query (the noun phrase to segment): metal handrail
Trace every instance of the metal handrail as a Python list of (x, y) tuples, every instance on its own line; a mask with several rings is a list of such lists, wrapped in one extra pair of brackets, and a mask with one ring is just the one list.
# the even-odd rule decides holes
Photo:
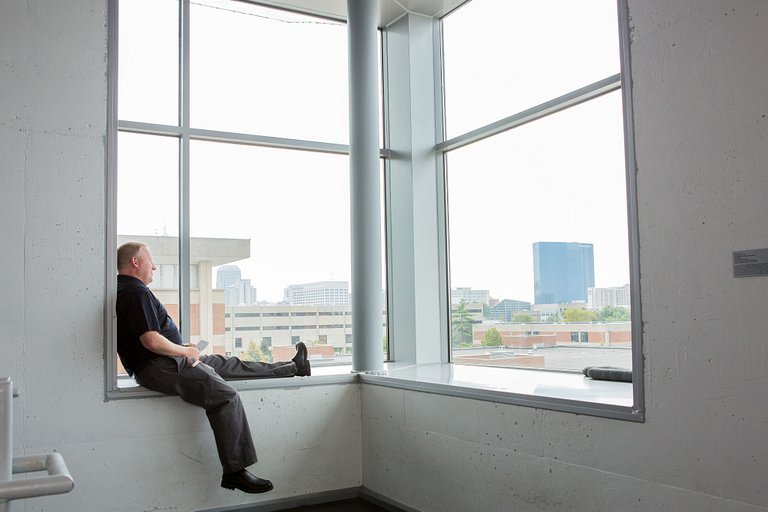
[[(0, 378), (0, 512), (7, 512), (9, 508), (9, 502), (13, 500), (66, 493), (71, 491), (74, 487), (74, 482), (67, 468), (62, 456), (58, 453), (12, 457), (12, 408), (11, 401), (13, 396), (18, 396), (18, 392), (12, 389), (10, 378)], [(28, 473), (47, 470), (48, 476), (12, 480), (12, 474)]]
[(74, 487), (74, 482), (67, 468), (63, 458), (59, 453), (52, 453), (39, 455), (14, 457), (12, 473), (16, 474), (40, 471), (47, 471), (47, 476), (0, 482), (0, 499), (8, 501), (70, 492)]

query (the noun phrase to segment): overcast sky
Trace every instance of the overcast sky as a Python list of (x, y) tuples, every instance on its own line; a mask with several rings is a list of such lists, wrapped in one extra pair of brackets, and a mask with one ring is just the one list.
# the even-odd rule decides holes
[[(621, 286), (628, 282), (626, 197), (620, 93), (616, 93), (448, 154), (448, 172), (452, 285), (490, 290), (492, 297), (533, 301), (532, 243), (539, 241), (594, 243), (596, 285)], [(191, 125), (201, 128), (348, 144), (346, 25), (233, 2), (218, 1), (192, 4)], [(193, 142), (191, 152), (191, 236), (251, 239), (251, 259), (235, 262), (258, 291), (258, 300), (278, 301), (289, 284), (350, 278), (348, 157), (199, 142)], [(506, 0), (475, 0), (447, 18), (444, 26), (447, 131), (450, 138), (619, 72), (619, 56), (615, 1), (589, 1), (521, 2)], [(177, 123), (177, 17), (174, 0), (135, 0), (121, 3), (119, 119), (175, 125)], [(177, 192), (178, 140), (121, 133), (119, 141), (118, 230), (119, 234), (178, 234)]]

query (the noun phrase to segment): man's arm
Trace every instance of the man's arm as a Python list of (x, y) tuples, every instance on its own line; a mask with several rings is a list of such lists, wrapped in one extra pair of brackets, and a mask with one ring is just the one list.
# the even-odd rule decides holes
[(184, 346), (178, 345), (170, 341), (166, 338), (156, 331), (148, 331), (140, 336), (140, 340), (143, 346), (148, 350), (159, 355), (188, 357), (197, 360), (200, 355), (198, 350), (194, 345)]

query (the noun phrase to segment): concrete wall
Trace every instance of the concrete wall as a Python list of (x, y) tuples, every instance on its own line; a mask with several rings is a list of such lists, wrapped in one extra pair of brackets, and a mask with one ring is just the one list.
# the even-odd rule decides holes
[(768, 58), (768, 3), (761, 0), (630, 0), (637, 147), (642, 305), (644, 327), (647, 422), (639, 424), (367, 386), (363, 390), (364, 482), (368, 488), (423, 511), (658, 510), (745, 511), (768, 509), (768, 344), (763, 327), (768, 311), (768, 277), (732, 279), (731, 251), (768, 247)]
[[(258, 473), (276, 481), (271, 498), (358, 485), (363, 477), (367, 487), (421, 510), (765, 510), (768, 506), (768, 395), (766, 391), (768, 352), (763, 326), (767, 311), (768, 278), (732, 279), (730, 261), (732, 250), (767, 247), (768, 79), (768, 5), (760, 0), (630, 0), (637, 142), (643, 313), (645, 334), (647, 422), (639, 424), (374, 387), (339, 386), (243, 394), (261, 456)], [(11, 375), (23, 395), (14, 401), (14, 454), (61, 451), (76, 480), (76, 490), (65, 496), (26, 500), (23, 510), (194, 510), (252, 501), (250, 497), (220, 489), (213, 440), (202, 413), (172, 398), (103, 402), (104, 178), (106, 2), (85, 0), (70, 3), (12, 0), (0, 2), (0, 211), (2, 231), (0, 285), (0, 375)]]
[(14, 400), (14, 455), (60, 451), (77, 483), (70, 494), (11, 503), (12, 510), (144, 511), (149, 510), (196, 510), (361, 485), (360, 391), (358, 385), (315, 387), (298, 390), (247, 391), (243, 395), (260, 458), (255, 473), (274, 480), (276, 490), (260, 498), (219, 488), (220, 470), (213, 438), (203, 411), (172, 398), (104, 402), (104, 287), (106, 83), (106, 1), (49, 2), (41, 0), (10, 0), (0, 2), (0, 175), (0, 240), (0, 376), (11, 376), (22, 395)]

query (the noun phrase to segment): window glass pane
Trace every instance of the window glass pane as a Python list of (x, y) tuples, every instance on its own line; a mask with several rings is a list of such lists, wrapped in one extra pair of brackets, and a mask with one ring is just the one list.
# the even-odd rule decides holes
[[(117, 246), (127, 241), (139, 241), (149, 246), (156, 269), (153, 274), (153, 281), (148, 285), (165, 306), (169, 314), (178, 325), (179, 299), (178, 280), (179, 276), (178, 227), (178, 166), (179, 142), (177, 138), (140, 135), (122, 132), (118, 134), (117, 219)], [(127, 377), (118, 357), (117, 366), (120, 386), (132, 386), (136, 383)]]
[[(208, 143), (191, 142), (191, 254), (190, 269), (191, 341), (211, 340), (209, 351), (231, 354), (276, 354), (284, 342), (312, 341), (313, 363), (351, 362), (353, 332), (349, 295), (349, 166), (347, 157)], [(347, 36), (346, 25), (235, 1), (207, 0), (191, 3), (191, 115), (193, 127), (348, 144)], [(118, 240), (136, 239), (150, 245), (157, 268), (151, 286), (178, 324), (179, 265), (178, 260), (178, 139), (119, 133)], [(178, 125), (179, 18), (177, 1), (121, 1), (120, 22), (119, 119)], [(289, 304), (286, 287), (321, 283), (323, 302), (315, 292), (308, 304)], [(258, 337), (248, 331), (258, 324)], [(385, 304), (381, 320), (386, 324)], [(380, 79), (379, 102), (383, 95)]]
[(620, 72), (616, 4), (615, 0), (534, 2), (515, 0), (473, 0), (443, 20), (446, 131), (448, 139), (542, 103)]
[(453, 308), (453, 358), (455, 362), (509, 366), (527, 366), (579, 370), (592, 365), (610, 365), (631, 368), (631, 331), (628, 317), (629, 299), (628, 227), (621, 96), (619, 91), (447, 154), (451, 284)]
[[(192, 258), (197, 264), (201, 294), (197, 304), (192, 297), (192, 307), (199, 307), (201, 321), (210, 317), (208, 327), (200, 325), (199, 336), (212, 341), (213, 349), (245, 357), (285, 360), (293, 356), (298, 340), (307, 343), (312, 364), (342, 362), (333, 356), (350, 347), (347, 335), (353, 335), (349, 291), (350, 272), (349, 181), (348, 157), (342, 156), (193, 141), (191, 147), (190, 186), (190, 213)], [(242, 347), (235, 347), (235, 338), (242, 338)]]
[(118, 136), (117, 231), (119, 235), (166, 236), (178, 236), (179, 223), (178, 218), (178, 170), (179, 140), (173, 137), (162, 137), (120, 132)]
[(389, 360), (388, 347), (389, 340), (388, 323), (387, 275), (387, 234), (386, 217), (385, 168), (385, 161), (380, 158), (380, 195), (381, 215), (380, 219), (381, 239), (382, 284), (382, 305), (383, 327), (383, 343), (384, 361)]
[(345, 24), (234, 1), (206, 0), (191, 6), (191, 120), (193, 127), (326, 142), (348, 143), (347, 29)]
[(174, 0), (132, 0), (119, 2), (119, 46), (118, 119), (173, 125), (178, 125), (178, 103), (179, 23), (178, 2)]

